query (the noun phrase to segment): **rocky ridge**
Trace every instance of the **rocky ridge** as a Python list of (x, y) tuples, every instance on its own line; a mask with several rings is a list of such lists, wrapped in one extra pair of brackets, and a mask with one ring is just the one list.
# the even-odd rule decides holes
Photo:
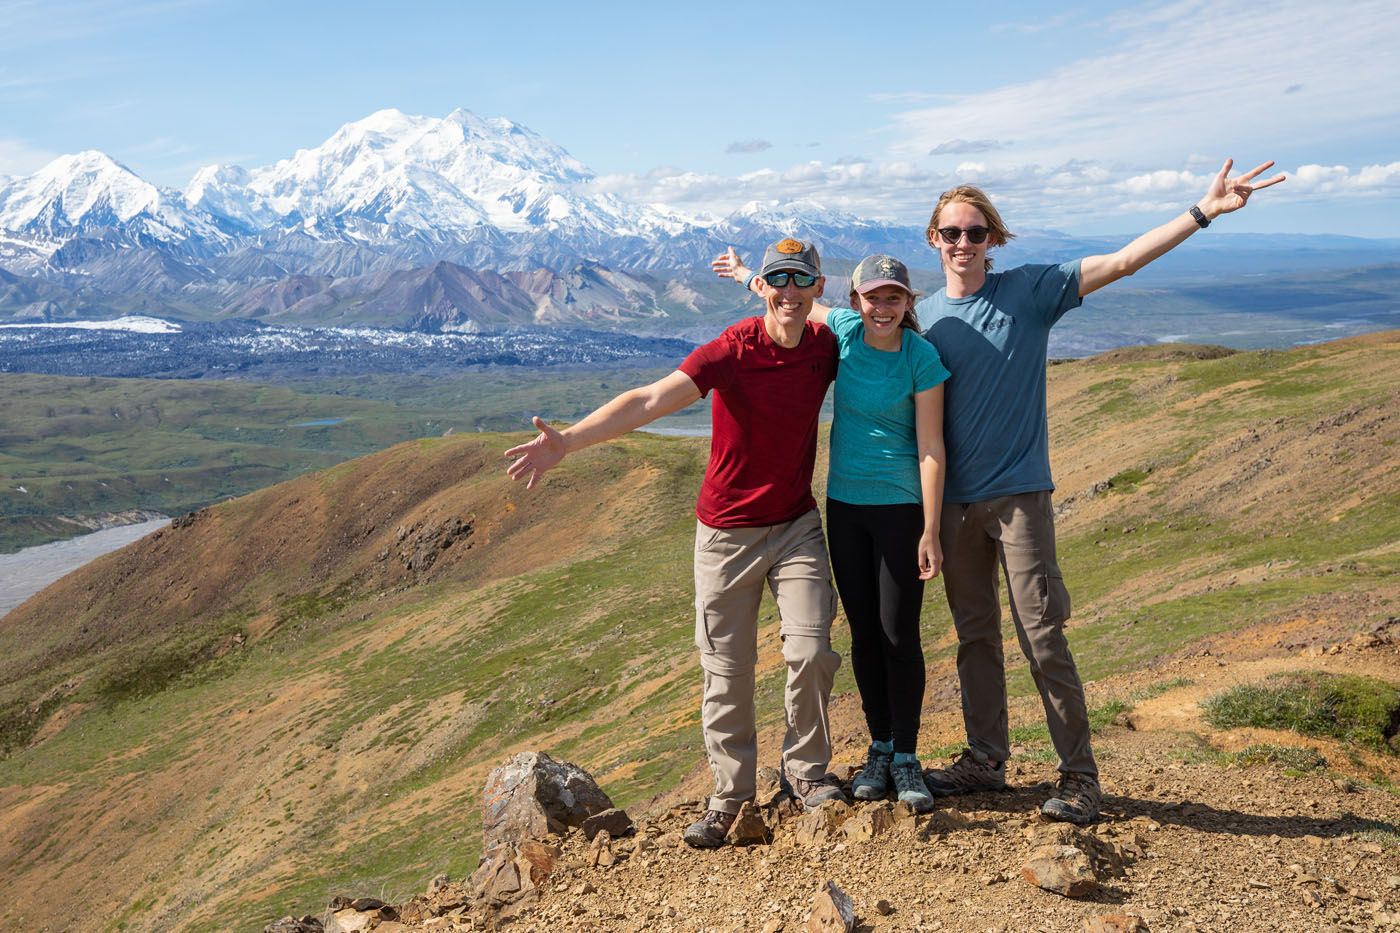
[[(1052, 763), (1011, 763), (1008, 791), (941, 800), (932, 813), (916, 814), (895, 801), (835, 803), (808, 814), (780, 789), (777, 770), (762, 769), (760, 797), (740, 814), (722, 850), (694, 850), (681, 843), (680, 832), (703, 812), (703, 799), (657, 798), (631, 820), (577, 767), (535, 752), (518, 755), (489, 776), (483, 804), (487, 829), (481, 865), (470, 878), (434, 877), (424, 893), (393, 905), (336, 898), (322, 915), (274, 921), (266, 933), (459, 930), (640, 931), (941, 931), (1353, 930), (1400, 929), (1400, 799), (1392, 789), (1321, 771), (1301, 775), (1277, 768), (1230, 765), (1181, 755), (1179, 734), (1155, 722), (1165, 707), (1193, 717), (1174, 693), (1191, 695), (1277, 665), (1281, 658), (1260, 655), (1247, 632), (1171, 662), (1159, 674), (1194, 687), (1170, 689), (1126, 713), (1097, 739), (1107, 792), (1101, 821), (1087, 829), (1043, 820), (1037, 806), (1054, 789)], [(1287, 662), (1375, 674), (1400, 663), (1400, 617), (1376, 629), (1350, 635), (1336, 625), (1314, 625), (1315, 645)], [(1212, 742), (1297, 741), (1295, 736), (1256, 733), (1212, 736)], [(847, 791), (858, 764), (848, 759), (854, 736), (846, 735), (847, 756), (832, 769)], [(1343, 761), (1342, 749), (1328, 747), (1329, 760)], [(1400, 774), (1400, 763), (1390, 761), (1386, 773)]]

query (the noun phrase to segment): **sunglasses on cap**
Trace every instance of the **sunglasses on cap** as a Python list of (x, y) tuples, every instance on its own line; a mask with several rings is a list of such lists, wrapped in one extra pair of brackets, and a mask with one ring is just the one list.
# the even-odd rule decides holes
[(806, 288), (815, 284), (818, 277), (813, 275), (791, 271), (774, 271), (763, 276), (764, 281), (770, 286), (776, 288), (784, 287), (790, 282), (798, 288)]
[(937, 233), (947, 245), (955, 245), (965, 233), (971, 244), (980, 244), (986, 241), (990, 232), (990, 228), (986, 226), (975, 226), (964, 228), (951, 226), (938, 228)]

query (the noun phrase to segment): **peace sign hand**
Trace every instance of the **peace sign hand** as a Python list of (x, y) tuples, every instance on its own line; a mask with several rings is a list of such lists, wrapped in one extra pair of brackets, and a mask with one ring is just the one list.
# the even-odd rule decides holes
[(1254, 179), (1275, 164), (1271, 159), (1242, 175), (1234, 178), (1228, 177), (1233, 164), (1233, 159), (1227, 159), (1221, 169), (1214, 178), (1206, 194), (1197, 205), (1208, 218), (1235, 211), (1245, 206), (1252, 192), (1283, 182), (1287, 176), (1281, 173), (1261, 182), (1254, 183)]

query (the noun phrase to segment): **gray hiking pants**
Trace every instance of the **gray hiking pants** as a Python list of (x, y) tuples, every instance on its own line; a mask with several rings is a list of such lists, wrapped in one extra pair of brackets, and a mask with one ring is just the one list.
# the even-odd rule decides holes
[(946, 594), (959, 640), (957, 662), (965, 726), (970, 747), (997, 762), (1006, 761), (1010, 754), (998, 576), (1004, 574), (1016, 633), (1044, 706), (1051, 739), (1060, 759), (1060, 771), (1096, 775), (1083, 688), (1064, 633), (1064, 622), (1070, 615), (1070, 599), (1056, 561), (1053, 515), (1050, 491), (1017, 494), (969, 504), (945, 503), (940, 528)]

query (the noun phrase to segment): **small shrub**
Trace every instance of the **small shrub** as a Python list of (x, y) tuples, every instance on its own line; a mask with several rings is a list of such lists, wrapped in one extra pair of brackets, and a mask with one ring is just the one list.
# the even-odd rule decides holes
[(1149, 475), (1151, 470), (1129, 469), (1116, 474), (1108, 480), (1110, 490), (1118, 492), (1133, 492)]
[(20, 702), (0, 709), (0, 758), (8, 757), (12, 753), (25, 747), (62, 701), (62, 695), (55, 694), (45, 701), (33, 705)]
[(1233, 755), (1233, 761), (1242, 765), (1275, 764), (1288, 771), (1305, 772), (1322, 769), (1327, 765), (1326, 759), (1315, 749), (1289, 747), (1267, 744), (1255, 744), (1246, 747)]
[(1202, 705), (1207, 721), (1218, 728), (1248, 727), (1286, 729), (1310, 736), (1326, 736), (1384, 751), (1395, 752), (1394, 741), (1400, 726), (1400, 688), (1374, 678), (1309, 672), (1293, 672), (1271, 676), (1264, 684), (1241, 685), (1207, 699)]
[(242, 636), (219, 634), (205, 636), (196, 641), (168, 643), (152, 647), (143, 646), (129, 649), (114, 660), (95, 682), (95, 693), (100, 700), (109, 705), (126, 700), (151, 696), (177, 684), (197, 677), (202, 678), (216, 677), (229, 672), (232, 666), (227, 659), (221, 657), (230, 646), (242, 643)]
[(1361, 825), (1353, 834), (1354, 838), (1364, 841), (1375, 842), (1388, 849), (1400, 848), (1400, 825), (1382, 820), (1366, 819), (1361, 821)]

